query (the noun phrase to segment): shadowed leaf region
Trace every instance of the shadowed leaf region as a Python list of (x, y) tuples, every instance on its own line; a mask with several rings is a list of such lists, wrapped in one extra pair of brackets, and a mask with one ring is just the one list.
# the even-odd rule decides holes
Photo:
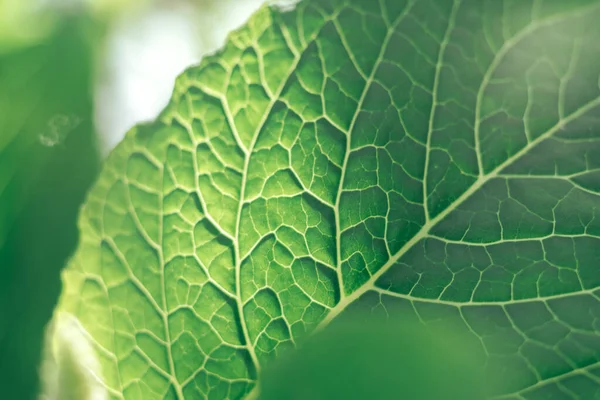
[(110, 156), (80, 215), (81, 245), (63, 275), (64, 287), (59, 309), (77, 316), (96, 350), (108, 395), (115, 399), (240, 399), (260, 396), (260, 369), (353, 307), (362, 307), (385, 319), (400, 319), (435, 329), (449, 325), (485, 354), (485, 372), (497, 383), (488, 387), (489, 396), (506, 399), (600, 399), (600, 41), (600, 5), (597, 1), (526, 0), (304, 0), (294, 10), (262, 9), (241, 29), (232, 34), (224, 48), (178, 78), (171, 102), (155, 122), (134, 128)]

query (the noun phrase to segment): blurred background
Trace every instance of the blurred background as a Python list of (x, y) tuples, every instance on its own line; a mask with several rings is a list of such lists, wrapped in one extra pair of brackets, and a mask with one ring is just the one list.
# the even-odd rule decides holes
[(60, 291), (60, 271), (75, 248), (78, 234), (76, 224), (78, 211), (106, 156), (128, 129), (138, 122), (153, 119), (169, 100), (175, 77), (185, 69), (222, 45), (228, 32), (240, 25), (262, 4), (264, 0), (0, 0), (0, 390), (4, 399), (35, 399), (38, 392), (38, 371), (44, 328), (50, 318)]

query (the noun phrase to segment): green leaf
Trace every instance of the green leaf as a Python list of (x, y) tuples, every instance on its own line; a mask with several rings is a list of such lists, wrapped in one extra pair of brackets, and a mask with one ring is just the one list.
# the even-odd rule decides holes
[(433, 332), (399, 316), (390, 321), (383, 321), (377, 316), (366, 315), (362, 312), (344, 316), (344, 320), (338, 320), (328, 328), (313, 335), (293, 353), (274, 360), (261, 373), (260, 400), (329, 400), (333, 399), (356, 400), (372, 399), (449, 400), (481, 400), (485, 398), (483, 372), (480, 366), (481, 353), (469, 343), (468, 337), (449, 329), (437, 329)]
[(44, 40), (51, 32), (58, 18), (46, 5), (30, 0), (17, 1), (13, 0), (0, 0), (0, 55), (6, 51), (13, 51), (22, 46), (28, 46)]
[(64, 275), (64, 291), (59, 309), (76, 315), (95, 343), (105, 384), (116, 399), (240, 398), (259, 395), (259, 369), (355, 306), (386, 318), (402, 318), (436, 329), (450, 326), (471, 340), (487, 355), (486, 370), (496, 383), (488, 391), (511, 399), (592, 398), (600, 392), (600, 302), (597, 291), (600, 281), (600, 87), (600, 5), (597, 1), (527, 0), (305, 0), (290, 12), (264, 8), (242, 29), (232, 34), (224, 49), (179, 77), (171, 102), (155, 122), (134, 128), (111, 156), (81, 213), (81, 245)]

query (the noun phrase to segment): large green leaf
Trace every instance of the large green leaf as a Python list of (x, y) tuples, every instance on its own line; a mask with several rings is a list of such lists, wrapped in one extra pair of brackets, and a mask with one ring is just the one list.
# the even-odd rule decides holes
[(448, 325), (472, 339), (487, 356), (487, 372), (502, 383), (489, 391), (512, 398), (592, 398), (600, 393), (600, 267), (600, 41), (600, 3), (592, 1), (532, 0), (305, 0), (290, 12), (264, 8), (242, 29), (231, 36), (224, 49), (179, 77), (171, 102), (156, 122), (133, 129), (110, 157), (81, 214), (81, 245), (64, 275), (64, 289), (60, 310), (76, 314), (96, 348), (106, 386), (116, 399), (237, 398), (260, 393), (256, 383), (261, 367), (312, 331), (324, 327), (348, 309), (366, 307), (386, 317), (413, 320), (435, 328)]

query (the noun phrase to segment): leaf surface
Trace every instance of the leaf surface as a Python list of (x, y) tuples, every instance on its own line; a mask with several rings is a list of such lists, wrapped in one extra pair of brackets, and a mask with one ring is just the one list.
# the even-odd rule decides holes
[(449, 324), (477, 342), (488, 357), (487, 370), (504, 384), (493, 394), (516, 398), (591, 398), (600, 392), (600, 301), (598, 296), (600, 248), (600, 56), (600, 5), (595, 1), (305, 0), (290, 12), (264, 8), (231, 37), (223, 50), (180, 76), (170, 104), (155, 122), (134, 128), (110, 157), (81, 214), (81, 246), (64, 275), (65, 286), (60, 308), (76, 315), (97, 347), (106, 386), (116, 399), (242, 398), (253, 390), (261, 367), (351, 307), (367, 307), (387, 317), (401, 316), (434, 327)]

